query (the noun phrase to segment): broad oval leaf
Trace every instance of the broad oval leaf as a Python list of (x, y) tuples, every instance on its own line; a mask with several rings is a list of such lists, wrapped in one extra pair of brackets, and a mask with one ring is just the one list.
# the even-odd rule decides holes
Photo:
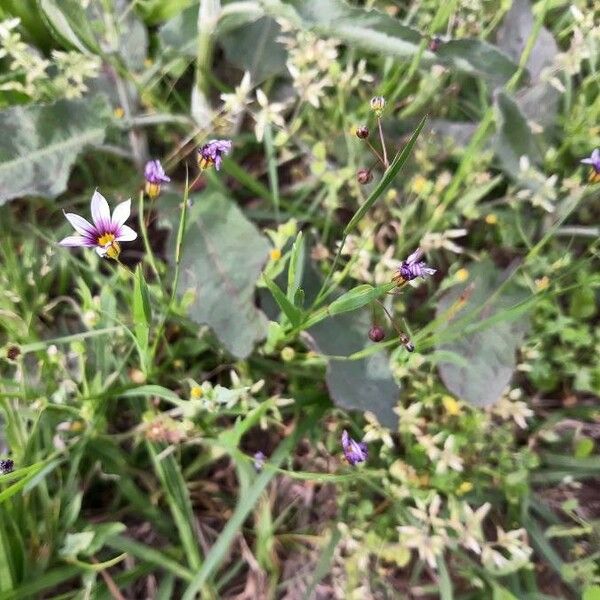
[[(267, 318), (255, 305), (254, 298), (256, 282), (268, 257), (269, 244), (235, 204), (219, 192), (213, 191), (191, 197), (192, 205), (188, 214), (188, 222), (183, 243), (183, 253), (181, 265), (181, 276), (178, 290), (180, 294), (191, 293), (194, 299), (189, 308), (189, 316), (198, 323), (207, 324), (227, 350), (236, 357), (243, 358), (250, 354), (255, 344), (267, 335)], [(170, 196), (178, 207), (181, 198)], [(167, 203), (170, 197), (166, 196), (161, 202)], [(171, 220), (176, 222), (177, 217), (171, 214)]]
[(8, 200), (26, 195), (37, 195), (49, 198), (55, 197), (66, 189), (69, 173), (78, 154), (89, 144), (100, 144), (104, 139), (105, 131), (109, 118), (105, 97), (97, 96), (92, 99), (70, 100), (61, 100), (49, 105), (14, 106), (0, 112), (0, 138), (4, 141), (0, 147), (0, 205)]
[[(451, 352), (464, 362), (439, 360), (438, 366), (441, 378), (448, 389), (458, 397), (476, 406), (487, 406), (497, 401), (512, 378), (516, 365), (516, 351), (522, 341), (528, 326), (528, 321), (520, 307), (527, 294), (511, 282), (496, 293), (506, 277), (504, 273), (498, 271), (490, 260), (466, 267), (470, 273), (469, 282), (462, 286), (455, 286), (441, 297), (436, 308), (436, 319), (446, 315), (450, 319), (447, 330), (439, 332), (436, 351)], [(460, 297), (468, 286), (472, 286), (471, 296), (460, 309), (454, 310)]]

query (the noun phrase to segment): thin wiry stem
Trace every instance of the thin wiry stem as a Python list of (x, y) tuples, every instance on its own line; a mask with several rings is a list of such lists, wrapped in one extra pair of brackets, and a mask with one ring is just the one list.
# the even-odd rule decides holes
[(383, 156), (383, 162), (386, 169), (389, 167), (389, 164), (387, 156), (387, 152), (380, 118), (378, 115), (377, 119), (379, 135), (382, 148)]

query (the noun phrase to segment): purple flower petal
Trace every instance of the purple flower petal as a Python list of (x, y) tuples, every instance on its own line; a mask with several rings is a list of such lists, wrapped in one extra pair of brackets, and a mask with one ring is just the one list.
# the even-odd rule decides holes
[(342, 446), (345, 457), (349, 464), (353, 465), (366, 461), (368, 457), (368, 449), (366, 443), (362, 442), (357, 442), (352, 438), (345, 429), (342, 433)]
[(147, 162), (145, 166), (144, 175), (145, 179), (150, 183), (157, 184), (164, 182), (170, 182), (170, 178), (166, 175), (162, 166), (159, 160), (152, 160)]
[(61, 240), (59, 244), (66, 247), (91, 247), (95, 245), (94, 241), (88, 238), (81, 235), (71, 235), (73, 236), (68, 236)]
[(67, 219), (73, 227), (79, 234), (93, 236), (96, 232), (95, 227), (84, 218), (74, 213), (65, 213), (64, 214)]
[(422, 258), (423, 254), (423, 249), (422, 251), (419, 247), (406, 259), (405, 263), (409, 265), (414, 263), (418, 261)]

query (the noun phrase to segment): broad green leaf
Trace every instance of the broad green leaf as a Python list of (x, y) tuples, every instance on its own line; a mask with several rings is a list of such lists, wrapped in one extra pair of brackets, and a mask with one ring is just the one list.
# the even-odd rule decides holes
[(362, 284), (351, 290), (347, 291), (329, 305), (328, 310), (329, 314), (333, 316), (346, 312), (353, 311), (366, 305), (385, 294), (395, 287), (395, 284), (390, 283), (375, 287), (369, 284)]
[(100, 53), (100, 48), (90, 24), (90, 19), (80, 0), (38, 0), (41, 13), (53, 34), (62, 42), (84, 53), (91, 51), (96, 54)]
[[(545, 68), (551, 68), (559, 51), (559, 47), (551, 32), (542, 26), (537, 34), (537, 39), (530, 52), (526, 65), (529, 76), (525, 86), (519, 90), (518, 95), (515, 99), (524, 115), (545, 128), (554, 126), (556, 116), (559, 106), (560, 92), (546, 80), (541, 77)], [(519, 60), (534, 30), (535, 22), (531, 4), (529, 0), (514, 0), (509, 10), (504, 17), (501, 25), (496, 34), (496, 44), (503, 51), (515, 62)], [(540, 105), (545, 109), (540, 111)]]
[[(510, 381), (516, 366), (516, 350), (520, 345), (527, 329), (528, 321), (523, 315), (516, 316), (509, 310), (523, 300), (526, 294), (513, 284), (507, 285), (501, 292), (489, 300), (505, 278), (488, 259), (480, 263), (467, 266), (470, 275), (468, 284), (455, 286), (441, 297), (436, 308), (436, 317), (443, 315), (455, 303), (468, 285), (472, 286), (472, 294), (460, 311), (452, 317), (449, 326), (453, 326), (456, 320), (463, 331), (450, 341), (436, 343), (436, 350), (452, 352), (466, 360), (465, 364), (439, 361), (438, 368), (442, 379), (447, 388), (458, 397), (476, 406), (487, 406), (497, 401)], [(443, 330), (438, 338), (443, 341)]]
[(497, 134), (495, 140), (495, 152), (504, 170), (513, 177), (517, 178), (520, 173), (520, 157), (527, 156), (531, 164), (539, 164), (541, 160), (541, 154), (534, 140), (533, 134), (525, 117), (514, 100), (507, 95), (503, 90), (496, 95), (496, 108)]
[(343, 233), (347, 234), (354, 229), (363, 217), (392, 182), (404, 165), (408, 159), (419, 135), (426, 121), (426, 117), (423, 117), (410, 139), (401, 151), (397, 155), (392, 162), (375, 188), (364, 203), (357, 211), (346, 227)]
[(219, 37), (219, 42), (224, 50), (227, 60), (242, 71), (249, 72), (253, 83), (259, 84), (271, 76), (280, 74), (286, 71), (287, 50), (278, 39), (281, 35), (281, 28), (273, 18), (265, 16), (254, 22), (247, 23)]
[[(342, 0), (293, 0), (289, 3), (278, 0), (262, 0), (261, 3), (267, 13), (284, 17), (299, 27), (303, 27), (325, 37), (334, 37), (353, 47), (405, 60), (410, 59), (421, 51), (422, 36), (420, 32), (401, 23), (399, 19), (382, 12), (351, 6)], [(500, 83), (506, 82), (517, 69), (517, 65), (499, 49), (489, 43), (476, 39), (467, 39), (446, 42), (436, 54), (426, 50), (421, 55), (421, 64), (425, 66), (438, 62), (449, 66), (457, 70)]]
[(273, 296), (279, 307), (287, 317), (293, 326), (297, 326), (300, 324), (302, 313), (287, 297), (275, 282), (274, 282), (265, 275), (263, 275), (263, 279), (268, 288)]
[(449, 66), (478, 78), (486, 79), (497, 85), (505, 84), (517, 70), (517, 66), (509, 57), (496, 47), (482, 40), (474, 39), (459, 39), (449, 41), (442, 44), (436, 55), (441, 62)]
[(133, 309), (134, 329), (136, 338), (143, 352), (148, 349), (149, 329), (151, 322), (151, 310), (147, 286), (140, 263), (136, 269), (134, 279), (133, 302)]
[[(190, 197), (193, 205), (189, 210), (183, 248), (179, 294), (191, 294), (193, 300), (189, 307), (189, 315), (195, 322), (207, 324), (227, 350), (234, 356), (242, 358), (248, 356), (257, 342), (267, 335), (267, 319), (255, 305), (254, 298), (256, 282), (268, 257), (269, 245), (265, 239), (234, 203), (219, 192), (213, 191)], [(180, 199), (174, 198), (177, 207)], [(168, 197), (160, 202), (168, 203)]]
[(78, 154), (88, 145), (102, 143), (109, 116), (103, 96), (91, 99), (73, 100), (61, 100), (49, 105), (14, 106), (0, 112), (0, 136), (3, 141), (0, 147), (0, 205), (8, 200), (27, 195), (36, 195), (51, 198), (65, 191), (70, 170)]
[[(400, 396), (400, 389), (393, 378), (389, 365), (389, 358), (386, 352), (379, 352), (368, 357), (357, 360), (341, 360), (334, 358), (328, 358), (326, 381), (332, 401), (338, 406), (348, 409), (373, 412), (382, 424), (393, 429), (396, 425), (398, 419), (393, 411)], [(369, 310), (364, 310), (327, 318), (308, 330), (317, 351), (330, 356), (348, 356), (363, 349), (369, 343), (368, 332), (371, 325)]]

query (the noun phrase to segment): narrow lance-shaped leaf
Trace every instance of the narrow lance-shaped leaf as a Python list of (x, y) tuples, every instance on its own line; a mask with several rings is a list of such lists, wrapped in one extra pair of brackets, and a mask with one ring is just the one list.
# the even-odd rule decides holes
[(389, 186), (406, 162), (426, 121), (426, 117), (423, 117), (410, 139), (385, 172), (381, 180), (362, 206), (358, 210), (345, 228), (344, 233), (347, 234), (352, 231), (368, 211)]
[(375, 287), (369, 284), (360, 285), (343, 294), (329, 305), (328, 311), (331, 316), (355, 310), (364, 306), (382, 296), (395, 287), (395, 283), (390, 283)]

